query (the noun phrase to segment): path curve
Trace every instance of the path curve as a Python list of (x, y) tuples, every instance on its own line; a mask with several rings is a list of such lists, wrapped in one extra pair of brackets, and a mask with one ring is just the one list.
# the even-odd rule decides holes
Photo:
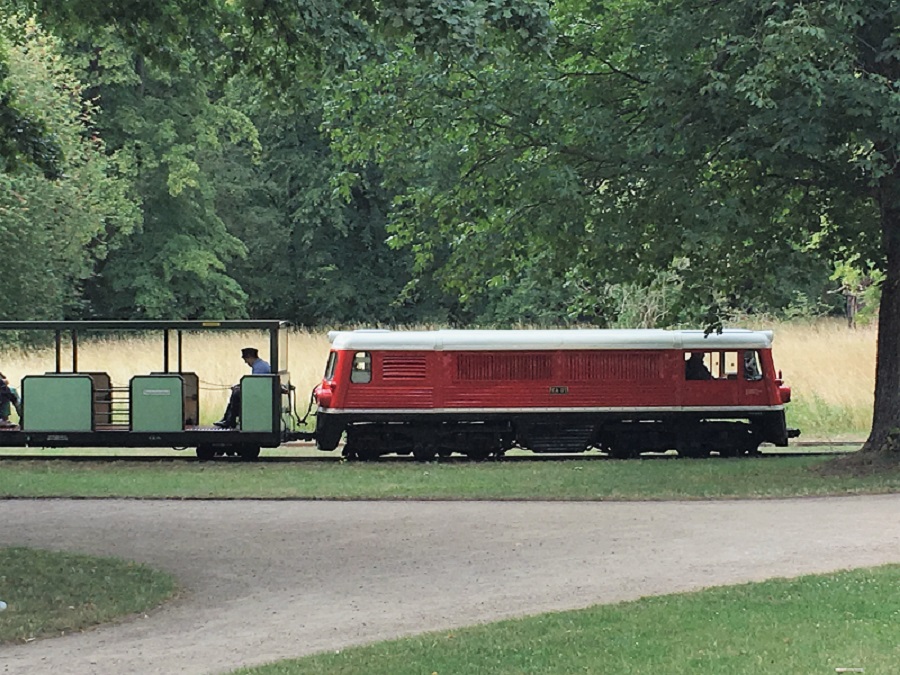
[(175, 574), (187, 591), (181, 599), (143, 618), (74, 635), (0, 648), (0, 673), (79, 675), (182, 673), (201, 675), (393, 637), (547, 611), (574, 608), (696, 588), (900, 561), (900, 495), (880, 496), (753, 501), (685, 502), (404, 502), (17, 500), (0, 502), (0, 546), (17, 545), (115, 556), (140, 561)]

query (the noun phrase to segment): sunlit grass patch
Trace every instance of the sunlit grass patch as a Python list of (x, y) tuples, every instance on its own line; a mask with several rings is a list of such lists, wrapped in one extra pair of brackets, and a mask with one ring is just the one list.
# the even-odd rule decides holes
[(175, 593), (175, 580), (168, 574), (136, 563), (110, 558), (89, 556), (63, 552), (53, 552), (14, 547), (0, 549), (0, 599), (8, 604), (7, 610), (0, 612), (0, 642), (25, 641), (40, 637), (54, 636), (78, 631), (128, 615), (153, 609)]
[(719, 499), (891, 493), (900, 490), (900, 467), (862, 475), (843, 475), (816, 470), (832, 459), (799, 455), (795, 457), (685, 460), (674, 458), (616, 461), (597, 459), (531, 462), (429, 463), (405, 462), (268, 464), (163, 462), (155, 463), (36, 461), (0, 461), (0, 497), (258, 498), (319, 499), (578, 500), (584, 501), (613, 500)]
[(842, 668), (861, 668), (866, 673), (894, 673), (900, 660), (900, 645), (895, 636), (900, 609), (900, 566), (890, 566), (742, 585), (660, 597), (434, 633), (236, 671), (239, 675), (304, 675), (314, 673), (384, 675), (477, 673), (481, 675), (615, 673), (683, 675), (782, 675), (786, 673), (834, 673)]

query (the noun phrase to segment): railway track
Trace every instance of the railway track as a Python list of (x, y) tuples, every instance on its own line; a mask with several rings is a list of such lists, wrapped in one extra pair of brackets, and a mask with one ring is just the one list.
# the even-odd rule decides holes
[[(64, 454), (10, 453), (0, 453), (0, 461), (31, 462), (56, 461), (104, 463), (108, 462), (143, 463), (246, 463), (242, 458), (232, 456), (218, 457), (213, 460), (200, 460), (189, 450), (181, 454), (151, 455), (144, 454), (114, 455), (68, 453)], [(808, 442), (794, 444), (795, 448), (814, 447), (831, 448), (827, 450), (786, 450), (774, 448), (763, 448), (760, 454), (751, 456), (760, 458), (809, 457), (833, 456), (855, 452), (862, 442), (846, 442), (822, 443)], [(636, 461), (613, 459), (602, 453), (591, 452), (572, 454), (511, 454), (498, 459), (483, 460), (495, 463), (589, 461)], [(345, 461), (339, 452), (325, 454), (307, 455), (262, 455), (252, 462), (259, 464), (325, 464)], [(408, 463), (417, 461), (411, 456), (385, 456), (373, 461), (377, 463)], [(674, 454), (648, 453), (641, 456), (640, 460), (655, 460), (660, 461), (684, 459)], [(437, 462), (443, 464), (459, 464), (480, 463), (463, 456), (453, 456), (448, 458), (440, 458)]]

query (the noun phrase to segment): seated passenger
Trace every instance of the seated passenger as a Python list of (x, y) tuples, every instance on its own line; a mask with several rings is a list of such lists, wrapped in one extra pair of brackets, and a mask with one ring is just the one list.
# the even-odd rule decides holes
[(685, 378), (688, 380), (708, 380), (713, 379), (709, 370), (705, 365), (703, 360), (704, 354), (700, 352), (691, 352), (690, 356), (685, 363)]
[(11, 411), (11, 407), (14, 407), (21, 420), (21, 410), (20, 399), (15, 388), (10, 387), (7, 377), (2, 373), (0, 373), (0, 428), (14, 427), (16, 425), (9, 420)]
[[(236, 427), (241, 408), (241, 391), (240, 384), (237, 384), (232, 387), (229, 401), (222, 419), (214, 423), (215, 427), (232, 429)], [(247, 365), (251, 367), (252, 374), (271, 374), (271, 369), (269, 363), (259, 357), (257, 349), (251, 347), (242, 349), (241, 354), (243, 359)]]

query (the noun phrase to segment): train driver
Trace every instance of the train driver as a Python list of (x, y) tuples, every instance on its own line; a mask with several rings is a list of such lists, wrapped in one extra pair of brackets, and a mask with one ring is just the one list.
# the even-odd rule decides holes
[[(241, 390), (240, 383), (232, 386), (229, 401), (222, 419), (214, 423), (215, 427), (232, 429), (237, 426), (237, 419), (240, 413), (241, 407)], [(252, 374), (271, 374), (271, 369), (269, 363), (259, 357), (258, 349), (249, 347), (241, 350), (241, 355), (246, 364), (251, 367)]]
[(688, 380), (708, 380), (713, 379), (711, 373), (704, 363), (704, 354), (701, 352), (691, 352), (689, 357), (685, 363), (685, 378)]

